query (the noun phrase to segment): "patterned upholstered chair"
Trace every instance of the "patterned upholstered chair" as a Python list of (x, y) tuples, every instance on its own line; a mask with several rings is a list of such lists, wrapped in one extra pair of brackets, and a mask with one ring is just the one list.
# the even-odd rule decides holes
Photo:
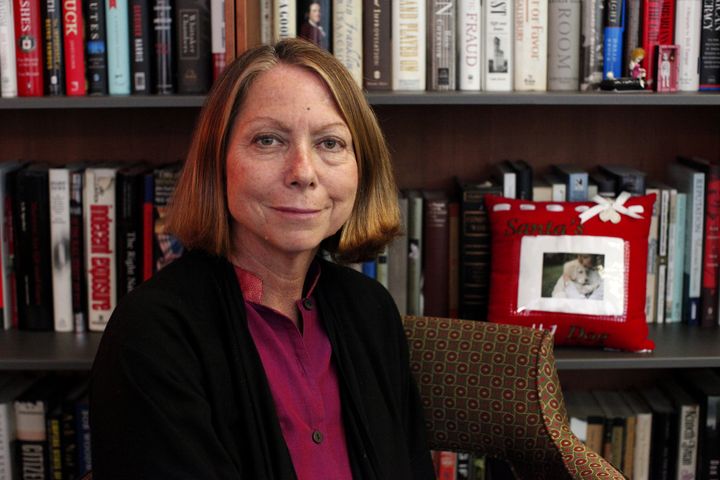
[(624, 479), (622, 475), (598, 454), (590, 450), (571, 433), (555, 366), (552, 338), (548, 332), (515, 326), (492, 324), (483, 322), (407, 316), (403, 319), (410, 346), (411, 368), (417, 381), (423, 401), (431, 449), (472, 452), (506, 460), (520, 479)]

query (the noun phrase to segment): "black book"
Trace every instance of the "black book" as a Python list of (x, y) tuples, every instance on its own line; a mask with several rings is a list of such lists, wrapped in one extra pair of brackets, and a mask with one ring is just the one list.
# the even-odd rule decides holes
[(652, 414), (650, 468), (650, 478), (654, 480), (669, 480), (675, 478), (678, 444), (678, 412), (663, 392), (657, 387), (642, 389), (639, 393), (651, 409)]
[(116, 195), (117, 221), (116, 240), (118, 300), (142, 282), (142, 240), (144, 185), (144, 174), (147, 170), (146, 165), (137, 165), (118, 170), (116, 178)]
[(149, 94), (153, 83), (151, 79), (152, 71), (152, 66), (151, 62), (152, 54), (152, 46), (151, 23), (150, 0), (131, 0), (129, 5), (130, 9), (130, 42), (131, 92), (134, 94)]
[(178, 94), (203, 94), (208, 91), (212, 82), (211, 26), (210, 21), (210, 0), (176, 0), (174, 13), (175, 17), (176, 32), (175, 41), (177, 57), (177, 72)]
[(13, 217), (16, 249), (15, 262), (16, 271), (18, 320), (20, 330), (54, 331), (52, 279), (49, 208), (49, 176), (47, 166), (35, 164), (20, 170), (16, 178), (16, 203)]
[(88, 84), (88, 95), (108, 95), (107, 62), (107, 55), (105, 9), (103, 0), (83, 0), (84, 15), (86, 20), (85, 28), (86, 48), (86, 65)]
[(599, 165), (599, 170), (615, 180), (615, 194), (618, 195), (624, 191), (634, 195), (644, 195), (646, 187), (646, 173), (631, 167), (623, 165)]
[(363, 54), (363, 66), (364, 86), (367, 91), (387, 91), (392, 89), (392, 37), (392, 23), (391, 4), (390, 0), (376, 0), (376, 1), (364, 3), (363, 16), (363, 51), (368, 53)]
[(720, 479), (720, 378), (707, 368), (700, 370), (689, 370), (683, 374), (680, 380), (690, 393), (700, 405), (699, 423), (700, 427), (699, 450), (697, 456), (697, 478), (712, 480)]
[(533, 171), (531, 166), (524, 160), (509, 160), (507, 162), (511, 168), (516, 172), (516, 199), (527, 200), (533, 200)]
[(713, 91), (720, 90), (720, 49), (717, 47), (720, 42), (720, 32), (717, 27), (720, 22), (720, 0), (702, 0), (702, 10), (703, 20), (700, 26), (700, 48), (699, 69), (700, 73), (699, 88), (700, 91)]
[(173, 4), (172, 0), (153, 0), (152, 6), (153, 10), (152, 14), (153, 32), (154, 60), (154, 92), (158, 94), (170, 94), (174, 93), (175, 87), (173, 53)]
[(82, 169), (75, 169), (70, 171), (70, 243), (72, 294), (72, 303), (75, 331), (80, 332), (87, 331), (87, 289), (84, 259), (85, 254), (84, 243), (83, 214), (83, 189), (84, 175)]
[(64, 397), (61, 408), (61, 441), (62, 471), (63, 479), (74, 480), (80, 477), (78, 461), (78, 443), (79, 439), (78, 430), (78, 415), (77, 406), (79, 402), (82, 402), (84, 397), (87, 393), (87, 381), (82, 381), (73, 386)]
[(61, 4), (59, 0), (45, 0), (41, 2), (43, 26), (43, 46), (45, 95), (56, 96), (63, 95), (65, 82), (64, 73), (63, 40)]
[[(590, 181), (597, 186), (597, 194), (602, 197), (609, 198), (615, 198), (615, 177), (608, 174), (602, 171), (596, 171), (591, 173), (590, 174)], [(593, 200), (589, 198), (588, 200)]]

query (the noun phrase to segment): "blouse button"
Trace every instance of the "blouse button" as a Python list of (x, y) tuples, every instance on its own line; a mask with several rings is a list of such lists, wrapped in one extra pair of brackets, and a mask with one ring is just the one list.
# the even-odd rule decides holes
[(313, 307), (313, 303), (311, 299), (309, 298), (305, 298), (302, 302), (303, 307), (307, 310), (311, 310)]
[(314, 443), (318, 444), (322, 443), (323, 439), (323, 434), (319, 431), (315, 430), (317, 431), (313, 431), (312, 435), (312, 439)]

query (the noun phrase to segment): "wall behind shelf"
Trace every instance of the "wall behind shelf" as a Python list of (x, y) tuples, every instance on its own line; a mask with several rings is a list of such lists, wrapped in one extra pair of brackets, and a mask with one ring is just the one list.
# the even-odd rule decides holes
[(678, 154), (699, 155), (720, 160), (720, 108), (711, 106), (502, 106), (376, 106), (375, 110), (391, 146), (398, 181), (403, 188), (450, 188), (454, 174), (468, 180), (486, 179), (496, 162), (508, 158), (522, 158), (541, 171), (553, 163), (567, 162), (593, 166), (601, 162), (629, 164), (646, 171), (654, 178), (664, 179), (667, 164)]

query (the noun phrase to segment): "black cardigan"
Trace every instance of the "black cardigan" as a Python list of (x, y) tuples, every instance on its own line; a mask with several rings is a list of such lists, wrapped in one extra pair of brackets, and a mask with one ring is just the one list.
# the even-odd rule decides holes
[[(243, 299), (232, 265), (225, 259), (193, 251), (173, 263), (121, 300), (106, 329), (92, 371), (90, 401), (93, 470), (95, 480), (126, 479), (206, 479), (293, 479), (295, 475), (262, 365), (247, 327)], [(390, 295), (376, 282), (355, 271), (323, 261), (315, 297), (331, 343), (339, 377), (343, 417), (354, 479), (431, 479), (434, 475), (427, 447), (419, 395), (409, 371), (407, 346), (399, 315)]]

